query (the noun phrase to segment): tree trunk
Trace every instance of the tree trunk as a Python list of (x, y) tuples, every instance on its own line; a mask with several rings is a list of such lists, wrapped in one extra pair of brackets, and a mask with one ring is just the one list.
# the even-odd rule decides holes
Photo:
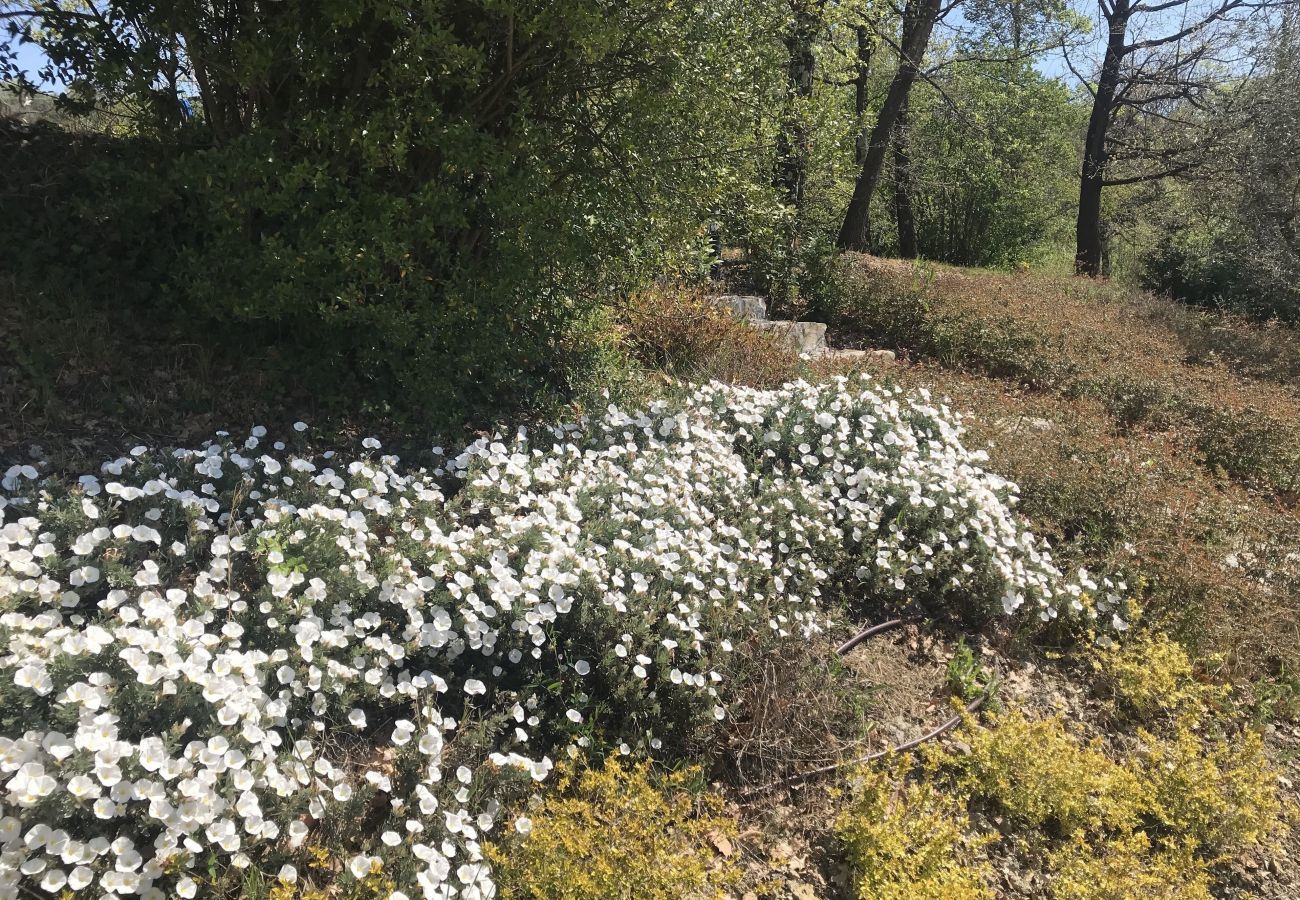
[(873, 47), (867, 26), (860, 25), (856, 27), (857, 50), (857, 74), (855, 78), (855, 119), (859, 124), (859, 130), (855, 143), (855, 164), (860, 167), (865, 160), (869, 138), (869, 131), (865, 122), (865, 116), (868, 104), (868, 91)]
[(940, 0), (909, 0), (904, 14), (902, 44), (899, 65), (873, 128), (869, 144), (837, 242), (838, 246), (845, 249), (866, 251), (868, 245), (870, 203), (879, 181), (894, 125), (916, 78), (940, 8)]
[(813, 92), (815, 68), (814, 43), (820, 21), (819, 4), (803, 2), (797, 4), (794, 19), (784, 38), (787, 51), (787, 96), (783, 122), (777, 143), (777, 159), (774, 183), (788, 204), (798, 211), (804, 207), (807, 167), (810, 154), (810, 140), (805, 117), (804, 102)]
[(917, 259), (918, 251), (913, 204), (907, 129), (909, 104), (905, 101), (896, 121), (893, 132), (894, 193), (894, 207), (898, 236), (899, 254), (903, 259)]
[(1129, 0), (1116, 0), (1114, 11), (1109, 19), (1109, 31), (1105, 55), (1097, 86), (1085, 140), (1084, 157), (1081, 174), (1079, 207), (1076, 228), (1076, 273), (1096, 277), (1103, 272), (1103, 239), (1101, 217), (1101, 204), (1107, 158), (1107, 133), (1112, 118), (1115, 98), (1120, 79), (1127, 27), (1130, 11)]

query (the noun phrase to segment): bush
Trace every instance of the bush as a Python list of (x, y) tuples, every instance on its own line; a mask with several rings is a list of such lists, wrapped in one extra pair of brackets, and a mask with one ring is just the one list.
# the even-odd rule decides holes
[[(1141, 258), (1140, 276), (1143, 287), (1164, 293), (1190, 305), (1213, 310), (1226, 310), (1265, 320), (1274, 318), (1290, 322), (1300, 321), (1300, 289), (1294, 279), (1300, 267), (1295, 250), (1273, 234), (1251, 233), (1237, 217), (1255, 211), (1243, 209), (1228, 211), (1226, 220), (1189, 223), (1189, 217), (1197, 215), (1185, 206), (1179, 208), (1181, 218), (1164, 221), (1157, 243)], [(1220, 196), (1215, 202), (1231, 204), (1234, 200)], [(1211, 215), (1216, 219), (1224, 213), (1221, 208)], [(1270, 258), (1269, 250), (1282, 250)], [(1176, 193), (1172, 202), (1179, 203)]]
[(634, 358), (652, 371), (691, 382), (718, 380), (726, 383), (757, 387), (776, 387), (796, 376), (800, 367), (798, 357), (779, 344), (772, 333), (759, 329), (712, 304), (705, 295), (683, 288), (657, 288), (635, 294), (621, 311), (622, 341)]
[[(969, 734), (970, 756), (940, 763), (953, 771), (958, 789), (985, 801), (1022, 826), (1049, 829), (1065, 840), (1052, 851), (1052, 866), (1059, 876), (1060, 896), (1139, 897), (1140, 893), (1125, 893), (1125, 878), (1131, 878), (1130, 891), (1167, 877), (1171, 884), (1184, 884), (1192, 895), (1205, 890), (1208, 868), (1249, 848), (1271, 849), (1288, 829), (1291, 812), (1280, 798), (1276, 771), (1266, 758), (1260, 738), (1251, 732), (1224, 738), (1197, 734), (1185, 718), (1168, 738), (1139, 730), (1140, 749), (1116, 761), (1105, 752), (1099, 740), (1087, 744), (1067, 731), (1060, 717), (1034, 721), (1015, 711), (998, 717), (990, 727)], [(1087, 894), (1088, 882), (1095, 881), (1101, 894)]]
[(739, 874), (734, 864), (717, 858), (708, 841), (734, 836), (735, 822), (720, 815), (721, 799), (711, 794), (692, 794), (690, 785), (699, 778), (699, 770), (683, 770), (655, 780), (647, 764), (627, 765), (611, 756), (601, 769), (563, 770), (545, 797), (518, 820), (523, 835), (507, 842), (488, 844), (485, 857), (493, 864), (502, 897), (547, 900), (603, 900), (607, 898), (642, 898), (660, 900), (725, 896), (724, 888), (733, 883)]
[[(537, 395), (564, 388), (586, 359), (566, 336), (600, 306), (659, 273), (695, 260), (698, 226), (731, 173), (715, 142), (747, 126), (744, 105), (718, 100), (752, 73), (716, 47), (738, 36), (739, 18), (689, 4), (584, 0), (507, 9), (484, 1), (432, 6), (414, 18), (407, 3), (378, 0), (363, 8), (282, 5), (268, 17), (232, 7), (216, 15), (107, 2), (96, 19), (71, 15), (35, 36), (66, 78), (109, 100), (128, 93), (144, 138), (45, 136), (33, 148), (24, 129), (0, 150), (7, 210), (0, 238), (19, 265), (19, 297), (59, 304), (63, 322), (73, 323), (76, 309), (63, 295), (187, 323), (204, 341), (276, 347), (329, 399), (447, 429), (518, 411)], [(200, 97), (167, 96), (169, 48), (179, 28), (225, 62), (207, 68)], [(140, 46), (128, 54), (118, 34), (129, 32)], [(77, 162), (90, 154), (97, 164), (82, 173)], [(169, 112), (155, 117), (145, 95)], [(93, 154), (58, 145), (93, 144)], [(652, 143), (667, 154), (636, 153)]]
[(993, 728), (976, 730), (969, 738), (971, 754), (957, 763), (961, 785), (975, 795), (989, 799), (1008, 816), (1023, 825), (1047, 829), (1065, 837), (1080, 832), (1128, 831), (1137, 826), (1148, 803), (1146, 786), (1130, 772), (1110, 761), (1098, 741), (1086, 744), (1068, 732), (1060, 718), (1032, 720), (1016, 710), (996, 718)]
[(947, 303), (933, 284), (934, 276), (922, 266), (906, 264), (906, 272), (881, 270), (896, 264), (882, 263), (863, 257), (847, 257), (836, 269), (829, 303), (832, 325), (842, 332), (874, 344), (899, 348), (940, 362), (951, 367), (1017, 381), (1037, 389), (1055, 389), (1067, 384), (1078, 368), (1063, 351), (1059, 340), (1029, 329), (1011, 315), (990, 316), (962, 310), (959, 305)]
[(846, 861), (853, 870), (858, 896), (865, 900), (915, 900), (922, 897), (937, 900), (981, 900), (994, 896), (985, 883), (990, 873), (987, 865), (974, 862), (974, 854), (982, 842), (968, 837), (970, 825), (961, 803), (928, 785), (912, 783), (896, 784), (901, 767), (889, 769), (860, 769), (853, 775), (850, 795), (835, 823), (836, 835), (844, 848)]
[(4, 886), (188, 891), (259, 874), (304, 871), (317, 849), (336, 861), (343, 889), (379, 876), (402, 886), (491, 885), (479, 848), (506, 806), (552, 769), (552, 755), (621, 750), (673, 756), (727, 715), (735, 644), (773, 645), (805, 639), (824, 626), (826, 594), (855, 583), (870, 601), (916, 595), (990, 614), (1027, 607), (1046, 617), (1069, 611), (1085, 587), (1065, 577), (1011, 512), (1012, 486), (984, 471), (945, 408), (841, 378), (822, 386), (796, 382), (770, 392), (707, 384), (686, 398), (631, 415), (612, 406), (599, 417), (504, 438), (483, 437), (452, 457), (431, 450), (427, 469), (404, 466), (369, 437), (360, 454), (310, 453), (301, 434), (270, 444), (264, 429), (165, 454), (140, 447), (69, 484), (15, 464), (0, 481), (0, 771), (4, 777)]
[(1213, 860), (1228, 858), (1248, 847), (1270, 848), (1279, 841), (1286, 828), (1285, 812), (1275, 772), (1266, 755), (1259, 735), (1249, 731), (1217, 741), (1207, 741), (1195, 732), (1188, 721), (1182, 721), (1170, 739), (1161, 740), (1146, 732), (1140, 734), (1147, 748), (1137, 758), (1134, 770), (1152, 789), (1151, 816), (1161, 825), (1172, 844), (1183, 843), (1205, 858)]
[(1049, 864), (1054, 873), (1051, 889), (1054, 900), (1210, 900), (1209, 879), (1205, 863), (1187, 852), (1154, 850), (1145, 834), (1138, 832), (1098, 845), (1090, 844), (1081, 834), (1054, 853)]
[(1095, 662), (1099, 687), (1110, 696), (1121, 714), (1144, 722), (1167, 718), (1176, 718), (1184, 713), (1199, 715), (1207, 704), (1224, 699), (1224, 690), (1196, 681), (1192, 661), (1183, 647), (1166, 636), (1156, 633), (1143, 633), (1098, 651)]

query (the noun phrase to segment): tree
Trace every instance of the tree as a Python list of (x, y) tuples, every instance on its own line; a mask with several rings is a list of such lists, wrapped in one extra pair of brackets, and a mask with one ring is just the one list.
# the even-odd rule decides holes
[(1185, 302), (1212, 307), (1225, 307), (1258, 317), (1300, 320), (1300, 90), (1300, 12), (1272, 22), (1260, 39), (1260, 70), (1237, 89), (1236, 104), (1243, 112), (1240, 129), (1221, 145), (1222, 164), (1196, 171), (1194, 178), (1176, 178), (1163, 185), (1142, 213), (1156, 225), (1158, 239), (1143, 259), (1143, 275), (1148, 287), (1168, 292)]
[(825, 0), (790, 0), (789, 18), (782, 38), (786, 51), (786, 97), (777, 147), (777, 170), (775, 182), (787, 204), (797, 212), (804, 204), (811, 139), (804, 106), (813, 94), (816, 65), (815, 43), (824, 24)]
[[(870, 209), (891, 146), (901, 151), (906, 164), (906, 128), (897, 128), (900, 118), (906, 119), (908, 95), (919, 80), (933, 83), (936, 67), (925, 68), (923, 62), (937, 28), (947, 28), (946, 43), (951, 48), (939, 67), (969, 62), (999, 64), (1029, 61), (1054, 45), (1059, 47), (1073, 24), (1060, 0), (908, 0), (894, 21), (870, 23), (878, 38), (894, 52), (898, 62), (866, 143), (865, 152), (858, 150), (859, 171), (837, 240), (841, 249), (868, 250), (871, 242)], [(957, 10), (961, 10), (963, 23), (953, 26), (945, 20)], [(860, 110), (865, 75), (854, 86)], [(895, 195), (895, 208), (907, 208), (906, 197)], [(899, 30), (896, 39), (891, 32), (894, 26)]]
[[(994, 63), (967, 59), (947, 66), (943, 57), (933, 62), (931, 80), (914, 87), (908, 109), (908, 188), (915, 224), (918, 255), (959, 265), (1006, 266), (1029, 260), (1037, 247), (1065, 238), (1072, 232), (1077, 186), (1077, 138), (1087, 116), (1063, 84), (1038, 72), (1030, 62)], [(900, 225), (899, 253), (906, 250)]]
[(1096, 80), (1081, 78), (1093, 99), (1084, 145), (1076, 229), (1076, 272), (1092, 276), (1103, 274), (1102, 194), (1105, 187), (1154, 181), (1185, 173), (1214, 159), (1218, 138), (1236, 129), (1223, 115), (1226, 107), (1220, 103), (1218, 122), (1195, 116), (1214, 95), (1231, 89), (1241, 76), (1233, 71), (1235, 60), (1224, 59), (1245, 20), (1276, 3), (1267, 0), (1098, 0), (1099, 12), (1105, 24), (1105, 42)]
[[(456, 415), (560, 376), (562, 338), (612, 294), (663, 270), (692, 263), (701, 224), (734, 173), (734, 148), (748, 127), (757, 89), (752, 48), (759, 41), (742, 0), (562, 0), (373, 0), (323, 4), (310, 0), (0, 1), (6, 45), (35, 40), (49, 60), (33, 77), (79, 86), (94, 103), (127, 103), (139, 113), (135, 137), (150, 176), (129, 183), (165, 215), (133, 244), (175, 247), (174, 254), (149, 273), (123, 273), (100, 256), (77, 272), (84, 284), (109, 287), (127, 278), (152, 282), (158, 305), (198, 318), (299, 336), (317, 352), (419, 407)], [(6, 209), (51, 218), (49, 233), (73, 236), (29, 255), (59, 267), (58, 253), (81, 252), (72, 218), (113, 221), (96, 213), (114, 201), (96, 187), (126, 182), (104, 177), (69, 204), (39, 193), (45, 182), (6, 202)], [(145, 230), (148, 217), (134, 217), (130, 227)], [(488, 358), (494, 366), (464, 377)]]
[(908, 95), (916, 79), (935, 24), (942, 9), (941, 0), (907, 0), (902, 17), (901, 40), (898, 46), (899, 63), (876, 119), (837, 241), (840, 248), (864, 251), (869, 249), (870, 205), (878, 184), (895, 125), (906, 104)]

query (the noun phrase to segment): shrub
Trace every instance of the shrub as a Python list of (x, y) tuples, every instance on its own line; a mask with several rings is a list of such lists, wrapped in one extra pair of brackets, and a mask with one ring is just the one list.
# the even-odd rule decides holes
[(1259, 735), (1249, 731), (1216, 741), (1206, 741), (1184, 720), (1170, 739), (1162, 740), (1146, 732), (1139, 733), (1146, 747), (1133, 764), (1134, 772), (1148, 784), (1152, 793), (1150, 813), (1174, 842), (1182, 842), (1207, 859), (1227, 858), (1248, 847), (1269, 847), (1278, 841), (1286, 829), (1286, 810), (1280, 797), (1276, 774), (1266, 755)]
[(1151, 721), (1158, 718), (1175, 717), (1184, 712), (1198, 714), (1205, 705), (1223, 697), (1224, 690), (1197, 681), (1191, 660), (1183, 647), (1163, 634), (1146, 632), (1097, 651), (1095, 662), (1099, 686), (1112, 697), (1120, 714), (1142, 721)]
[(1300, 426), (1283, 411), (1249, 408), (1239, 410), (1210, 408), (1203, 405), (1199, 408), (1197, 446), (1204, 455), (1204, 464), (1212, 470), (1220, 469), (1229, 476), (1246, 484), (1266, 491), (1300, 497)]
[(846, 334), (934, 359), (952, 367), (1015, 380), (1035, 389), (1052, 389), (1065, 385), (1078, 369), (1055, 338), (1034, 332), (1011, 315), (981, 315), (962, 310), (960, 305), (946, 302), (943, 291), (935, 289), (935, 279), (921, 266), (908, 266), (906, 273), (881, 270), (890, 264), (850, 256), (836, 268), (829, 300), (832, 326)]
[(1271, 849), (1288, 829), (1292, 811), (1280, 800), (1276, 774), (1257, 735), (1248, 732), (1228, 739), (1198, 735), (1185, 718), (1168, 739), (1139, 730), (1140, 750), (1114, 761), (1097, 741), (1087, 744), (1067, 731), (1060, 717), (1034, 721), (1015, 711), (998, 717), (989, 728), (969, 734), (970, 756), (943, 763), (954, 771), (958, 788), (989, 802), (1019, 825), (1053, 830), (1066, 840), (1052, 852), (1052, 866), (1061, 873), (1060, 896), (1083, 896), (1090, 879), (1110, 890), (1094, 896), (1138, 897), (1140, 893), (1123, 893), (1125, 878), (1131, 875), (1133, 888), (1168, 877), (1173, 884), (1186, 884), (1189, 892), (1203, 890), (1208, 866), (1228, 859), (1248, 848)]
[(1145, 833), (1138, 832), (1103, 842), (1091, 843), (1080, 834), (1052, 854), (1049, 865), (1053, 872), (1051, 895), (1057, 900), (1210, 900), (1209, 879), (1205, 863), (1185, 850), (1164, 851), (1153, 849)]
[(602, 768), (564, 769), (545, 797), (528, 811), (522, 837), (486, 846), (486, 856), (495, 869), (502, 897), (549, 900), (603, 900), (607, 898), (645, 898), (651, 900), (720, 896), (738, 874), (733, 863), (718, 859), (708, 843), (711, 838), (734, 836), (735, 822), (720, 815), (722, 802), (715, 794), (692, 794), (688, 787), (700, 776), (698, 770), (683, 770), (655, 780), (647, 764), (627, 765), (611, 756)]
[[(130, 122), (150, 139), (99, 138), (102, 165), (83, 175), (76, 159), (24, 148), (22, 136), (0, 148), (0, 193), (7, 199), (0, 239), (22, 266), (22, 296), (68, 289), (101, 307), (118, 303), (144, 317), (157, 310), (235, 344), (248, 339), (291, 356), (338, 405), (356, 398), (406, 419), (450, 427), (517, 410), (525, 401), (565, 383), (565, 333), (610, 296), (696, 257), (695, 237), (706, 212), (735, 172), (717, 142), (748, 131), (749, 113), (732, 93), (762, 90), (761, 57), (716, 53), (755, 22), (701, 5), (583, 0), (516, 9), (483, 2), (431, 5), (413, 17), (408, 3), (377, 0), (364, 8), (285, 5), (269, 17), (231, 8), (218, 15), (109, 1), (95, 18), (71, 16), (32, 35), (80, 92), (131, 108)], [(178, 28), (223, 59), (180, 94), (164, 58)], [(630, 152), (654, 143), (663, 153)]]
[(959, 772), (958, 783), (974, 794), (993, 801), (1005, 814), (1023, 825), (1045, 828), (1065, 836), (1081, 832), (1128, 830), (1136, 827), (1149, 804), (1147, 787), (1132, 773), (1109, 760), (1098, 741), (1087, 744), (1068, 732), (1060, 717), (1032, 720), (1017, 710), (998, 717), (991, 728), (977, 730), (969, 737), (971, 755), (956, 762)]
[(140, 447), (69, 484), (15, 464), (0, 482), (0, 771), (5, 781), (3, 886), (187, 891), (233, 870), (271, 873), (306, 865), (308, 848), (322, 844), (340, 864), (343, 888), (377, 877), (436, 890), (450, 882), (490, 891), (491, 872), (478, 851), (506, 804), (552, 769), (551, 755), (611, 748), (672, 755), (727, 715), (735, 643), (774, 644), (804, 639), (824, 626), (826, 593), (856, 583), (871, 600), (914, 595), (991, 614), (1027, 607), (1045, 617), (1071, 610), (1091, 581), (1067, 578), (1012, 512), (1013, 486), (983, 470), (950, 412), (927, 399), (840, 378), (819, 386), (797, 381), (772, 392), (710, 384), (632, 415), (612, 406), (596, 417), (505, 437), (483, 437), (453, 456), (430, 451), (431, 468), (405, 466), (367, 437), (359, 454), (309, 453), (303, 435), (271, 444), (264, 430), (166, 454)]
[(775, 387), (798, 375), (799, 359), (779, 344), (773, 334), (759, 329), (713, 305), (702, 294), (683, 288), (660, 287), (635, 294), (621, 311), (623, 343), (634, 357), (651, 370), (691, 382), (714, 380), (753, 387)]
[(835, 831), (855, 876), (857, 895), (865, 900), (912, 900), (917, 897), (938, 900), (983, 900), (994, 896), (985, 883), (990, 873), (986, 864), (975, 862), (975, 854), (983, 842), (968, 837), (970, 825), (961, 802), (925, 784), (897, 783), (900, 767), (877, 769), (861, 768), (853, 775), (850, 795), (836, 820)]

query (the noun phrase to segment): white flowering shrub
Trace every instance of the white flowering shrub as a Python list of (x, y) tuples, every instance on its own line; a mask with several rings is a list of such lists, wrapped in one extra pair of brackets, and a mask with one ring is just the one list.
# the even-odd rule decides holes
[[(138, 448), (74, 483), (43, 478), (33, 466), (9, 469), (0, 499), (0, 897), (33, 890), (191, 897), (230, 889), (230, 873), (255, 872), (284, 885), (327, 877), (344, 886), (382, 883), (392, 896), (487, 897), (495, 892), (479, 843), (549, 771), (558, 752), (670, 752), (726, 712), (733, 645), (799, 639), (823, 627), (829, 598), (848, 587), (865, 598), (914, 597), (1009, 613), (1025, 603), (1047, 617), (1082, 604), (1087, 575), (1068, 580), (1012, 513), (1013, 486), (981, 469), (982, 455), (963, 449), (957, 417), (921, 397), (841, 379), (762, 392), (708, 384), (682, 402), (631, 415), (611, 407), (603, 416), (506, 439), (484, 439), (426, 469), (407, 469), (369, 438), (356, 459), (309, 451), (304, 434), (269, 445), (263, 428), (241, 442), (224, 435), (200, 449), (162, 452)], [(341, 871), (318, 872), (322, 847), (342, 863)]]

